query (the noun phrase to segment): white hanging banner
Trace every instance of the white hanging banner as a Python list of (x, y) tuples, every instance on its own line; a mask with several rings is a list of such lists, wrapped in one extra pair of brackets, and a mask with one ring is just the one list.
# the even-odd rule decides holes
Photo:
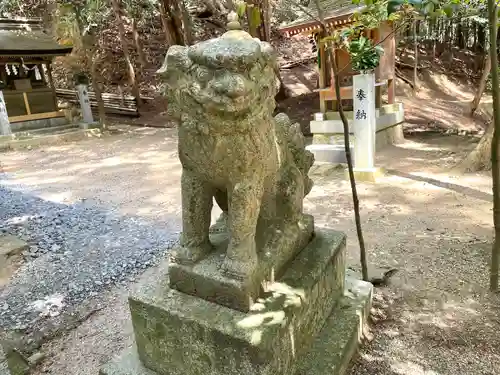
[(35, 77), (37, 81), (42, 80), (42, 77), (39, 69), (37, 65), (35, 65)]

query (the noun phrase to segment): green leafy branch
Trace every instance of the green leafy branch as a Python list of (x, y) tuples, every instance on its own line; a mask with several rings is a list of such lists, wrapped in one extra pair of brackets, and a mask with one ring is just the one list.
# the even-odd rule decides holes
[[(369, 71), (374, 69), (379, 65), (381, 56), (384, 52), (382, 44), (388, 37), (407, 24), (404, 22), (399, 22), (412, 12), (411, 6), (405, 6), (390, 11), (389, 6), (389, 0), (364, 0), (364, 7), (353, 15), (354, 21), (350, 26), (344, 28), (331, 31), (328, 35), (320, 40), (320, 43), (335, 49), (342, 48), (346, 50), (350, 56), (350, 64), (355, 71)], [(366, 35), (366, 31), (379, 28), (381, 24), (386, 21), (390, 21), (399, 24), (392, 32), (383, 39), (374, 44)], [(348, 64), (339, 70), (339, 74), (350, 65)], [(359, 4), (360, 0), (353, 0), (353, 4)]]

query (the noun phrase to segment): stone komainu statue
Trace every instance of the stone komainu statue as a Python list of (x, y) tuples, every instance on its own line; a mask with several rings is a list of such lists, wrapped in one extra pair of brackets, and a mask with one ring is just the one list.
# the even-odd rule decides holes
[(293, 124), (284, 113), (274, 117), (276, 86), (276, 57), (271, 46), (240, 30), (230, 30), (219, 38), (206, 41), (190, 47), (173, 46), (169, 49), (163, 66), (159, 72), (164, 82), (170, 115), (178, 121), (178, 141), (179, 155), (182, 165), (182, 188), (183, 230), (180, 249), (174, 256), (174, 261), (181, 264), (194, 264), (213, 250), (209, 238), (212, 203), (214, 198), (223, 211), (223, 222), (229, 237), (229, 243), (222, 269), (225, 276), (236, 279), (244, 279), (252, 274), (258, 266), (260, 248), (274, 242), (284, 226), (297, 227), (303, 211), (303, 199), (313, 187), (308, 172), (314, 160), (313, 155), (305, 149), (304, 139), (298, 124)]

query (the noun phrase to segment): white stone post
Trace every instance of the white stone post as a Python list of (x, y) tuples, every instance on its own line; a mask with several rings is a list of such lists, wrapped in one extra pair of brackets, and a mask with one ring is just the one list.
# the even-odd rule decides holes
[(88, 94), (88, 86), (84, 84), (79, 84), (75, 87), (77, 88), (78, 96), (82, 113), (83, 122), (86, 124), (91, 124), (94, 122), (90, 104), (90, 102)]
[(5, 102), (2, 90), (0, 90), (0, 135), (11, 135), (12, 133), (10, 124), (7, 111)]
[(353, 131), (355, 136), (354, 145), (354, 165), (355, 173), (360, 180), (374, 180), (378, 170), (375, 166), (375, 152), (376, 120), (375, 83), (375, 77), (374, 73), (364, 73), (353, 76)]

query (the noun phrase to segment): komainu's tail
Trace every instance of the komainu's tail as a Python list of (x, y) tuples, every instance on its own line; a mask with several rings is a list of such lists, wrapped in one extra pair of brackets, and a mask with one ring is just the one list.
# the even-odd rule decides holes
[(314, 155), (309, 151), (305, 149), (305, 139), (302, 133), (299, 123), (292, 123), (289, 117), (285, 113), (280, 113), (275, 116), (276, 125), (283, 129), (288, 146), (293, 156), (294, 161), (296, 165), (301, 172), (304, 178), (304, 196), (306, 196), (311, 190), (313, 186), (313, 182), (308, 175), (310, 169), (314, 162)]

